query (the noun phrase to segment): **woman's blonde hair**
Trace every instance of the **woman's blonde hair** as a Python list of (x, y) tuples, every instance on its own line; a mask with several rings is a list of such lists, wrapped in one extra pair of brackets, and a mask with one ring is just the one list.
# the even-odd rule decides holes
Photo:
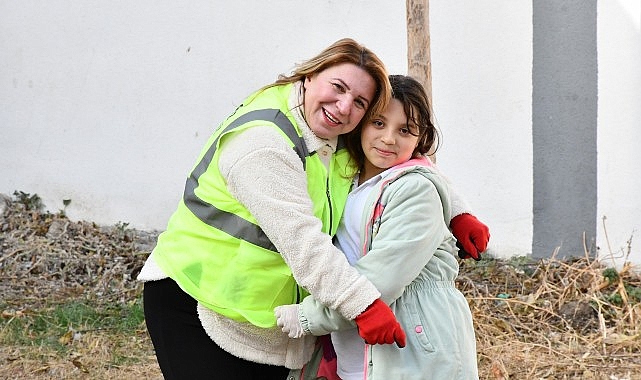
[(267, 87), (301, 81), (308, 77), (319, 73), (324, 70), (339, 64), (350, 63), (360, 67), (372, 77), (376, 84), (376, 90), (370, 105), (361, 121), (369, 120), (372, 115), (380, 114), (387, 106), (391, 97), (391, 86), (389, 80), (387, 71), (382, 61), (369, 49), (350, 38), (345, 38), (337, 41), (312, 58), (297, 65), (290, 75), (280, 75), (277, 81)]

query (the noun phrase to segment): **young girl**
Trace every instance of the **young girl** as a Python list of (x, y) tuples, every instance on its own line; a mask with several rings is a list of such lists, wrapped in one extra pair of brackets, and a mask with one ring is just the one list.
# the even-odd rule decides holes
[[(359, 170), (347, 201), (342, 223), (336, 235), (337, 244), (351, 263), (374, 283), (394, 312), (407, 334), (407, 346), (401, 349), (395, 345), (369, 345), (360, 338), (355, 325), (309, 296), (300, 304), (277, 308), (278, 324), (292, 336), (330, 334), (337, 357), (337, 373), (341, 380), (428, 379), (478, 379), (475, 337), (470, 309), (462, 293), (455, 288), (454, 281), (458, 273), (456, 241), (448, 228), (451, 216), (451, 209), (447, 183), (424, 155), (433, 147), (438, 133), (432, 122), (430, 103), (421, 84), (408, 76), (390, 76), (394, 98), (385, 111), (349, 135), (347, 146)], [(291, 378), (317, 378), (319, 360), (312, 360), (303, 370), (290, 372)], [(321, 373), (329, 379), (336, 378), (336, 374)]]

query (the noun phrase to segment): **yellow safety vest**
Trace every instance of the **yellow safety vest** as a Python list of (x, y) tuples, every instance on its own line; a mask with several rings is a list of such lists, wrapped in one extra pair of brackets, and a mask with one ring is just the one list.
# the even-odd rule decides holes
[(208, 141), (186, 182), (184, 194), (165, 231), (159, 237), (154, 253), (154, 259), (167, 275), (177, 282), (182, 289), (208, 308), (233, 320), (249, 322), (257, 326), (267, 328), (276, 326), (273, 308), (280, 305), (296, 303), (309, 293), (296, 284), (290, 269), (247, 209), (231, 196), (218, 169), (219, 151), (226, 137), (257, 125), (270, 125), (280, 131), (300, 157), (308, 178), (308, 192), (314, 204), (314, 213), (322, 222), (324, 232), (334, 235), (340, 221), (351, 183), (349, 155), (345, 149), (339, 148), (331, 160), (329, 173), (317, 154), (308, 152), (300, 131), (288, 109), (288, 100), (293, 84), (271, 87), (253, 94), (229, 118), (225, 120)]

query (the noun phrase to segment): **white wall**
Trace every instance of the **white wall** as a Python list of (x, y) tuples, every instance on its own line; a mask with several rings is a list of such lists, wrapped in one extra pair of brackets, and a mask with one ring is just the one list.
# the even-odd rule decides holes
[[(598, 2), (599, 99), (598, 116), (598, 182), (599, 186), (598, 223), (597, 237), (601, 256), (614, 256), (619, 265), (627, 253), (631, 252), (632, 261), (641, 264), (641, 173), (640, 169), (641, 153), (641, 0), (610, 0)], [(631, 249), (628, 249), (628, 242), (631, 238)]]
[(396, 2), (355, 0), (301, 2), (293, 0), (251, 1), (108, 1), (91, 0), (55, 2), (25, 1), (0, 1), (0, 192), (10, 194), (16, 189), (40, 196), (53, 211), (63, 208), (62, 199), (72, 199), (67, 212), (70, 218), (91, 220), (107, 224), (122, 221), (137, 227), (162, 229), (182, 194), (184, 179), (206, 139), (217, 124), (225, 118), (246, 95), (291, 70), (294, 64), (312, 56), (339, 38), (352, 37), (374, 50), (393, 72), (406, 72), (405, 6)]
[[(352, 36), (377, 52), (393, 73), (406, 73), (405, 1), (329, 0), (309, 2), (285, 0), (233, 2), (196, 0), (188, 2), (71, 0), (64, 2), (0, 1), (0, 193), (11, 194), (15, 189), (40, 195), (51, 211), (63, 208), (62, 199), (72, 199), (66, 213), (73, 219), (92, 220), (102, 224), (128, 222), (133, 227), (162, 229), (182, 194), (184, 179), (210, 132), (248, 93), (269, 82), (340, 37)], [(433, 89), (436, 116), (445, 141), (437, 156), (439, 165), (466, 197), (477, 215), (491, 227), (491, 253), (500, 256), (522, 255), (532, 251), (532, 4), (525, 0), (430, 0)], [(599, 97), (599, 217), (607, 216), (607, 231), (612, 251), (619, 251), (641, 227), (641, 178), (637, 167), (641, 159), (641, 43), (640, 38), (641, 0), (598, 1)], [(640, 237), (635, 235), (633, 260), (641, 263)], [(604, 232), (599, 229), (598, 244), (602, 251), (607, 246)]]
[(437, 155), (438, 164), (464, 194), (477, 215), (491, 226), (490, 252), (499, 256), (525, 255), (531, 252), (533, 207), (532, 192), (532, 117), (531, 113), (532, 85), (532, 10), (530, 2), (509, 0), (477, 1), (451, 0), (430, 0), (430, 19), (434, 106), (436, 118), (444, 136), (444, 143)]

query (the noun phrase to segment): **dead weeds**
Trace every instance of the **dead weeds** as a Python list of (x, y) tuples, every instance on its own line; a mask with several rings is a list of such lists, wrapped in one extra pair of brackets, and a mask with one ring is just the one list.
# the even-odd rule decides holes
[[(142, 286), (134, 280), (154, 244), (158, 233), (129, 229), (124, 222), (107, 227), (84, 221), (72, 222), (61, 212), (56, 213), (42, 212), (43, 206), (36, 195), (15, 192), (15, 199), (0, 195), (0, 338), (0, 379), (162, 379), (143, 321), (122, 332), (127, 321), (136, 319), (130, 315), (140, 301)], [(54, 316), (61, 308), (72, 315), (79, 314), (80, 325), (59, 326), (67, 315)], [(24, 338), (16, 339), (15, 329), (24, 329)], [(96, 318), (88, 327), (88, 318)], [(105, 326), (95, 326), (96, 322)]]
[[(89, 222), (71, 222), (62, 211), (55, 213), (44, 212), (38, 197), (16, 191), (14, 199), (4, 196), (0, 199), (0, 309), (0, 378), (65, 379), (157, 379), (161, 377), (143, 322), (127, 333), (107, 329), (69, 330), (57, 339), (64, 349), (42, 344), (7, 344), (6, 327), (14, 321), (30, 315), (47, 312), (52, 306), (80, 299), (99, 308), (140, 301), (141, 287), (134, 279), (155, 243), (157, 232), (130, 229), (125, 222), (106, 227)], [(468, 299), (474, 317), (481, 379), (503, 380), (512, 379), (641, 379), (641, 277), (629, 264), (617, 271), (587, 256), (570, 260), (514, 258), (509, 260), (485, 259), (479, 262), (463, 261), (457, 284)]]
[(639, 323), (641, 316), (641, 278), (628, 263), (620, 272), (587, 258), (563, 261), (553, 259), (528, 262), (487, 260), (476, 263), (466, 261), (462, 264), (459, 286), (467, 297), (473, 313), (476, 330), (480, 365), (484, 379), (641, 379), (641, 344)]

